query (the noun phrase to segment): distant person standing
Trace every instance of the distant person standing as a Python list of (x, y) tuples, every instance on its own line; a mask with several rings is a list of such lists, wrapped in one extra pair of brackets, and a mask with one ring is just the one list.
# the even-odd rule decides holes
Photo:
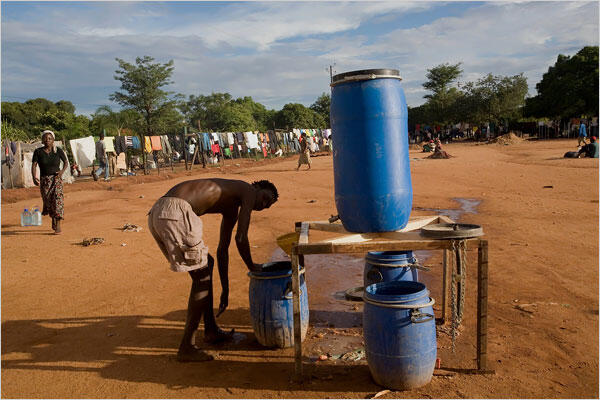
[(109, 170), (106, 152), (106, 147), (104, 141), (104, 134), (102, 131), (99, 135), (100, 138), (98, 142), (96, 142), (96, 158), (99, 164), (99, 168), (94, 172), (92, 173), (94, 181), (98, 181), (99, 175), (104, 171), (104, 181), (110, 181), (109, 174)]
[(300, 156), (298, 161), (297, 172), (302, 164), (306, 164), (308, 165), (308, 169), (311, 169), (310, 148), (310, 144), (309, 146), (308, 142), (306, 133), (302, 133), (301, 135), (300, 150)]
[(586, 144), (587, 133), (586, 130), (586, 126), (582, 120), (579, 127), (578, 146), (581, 146), (583, 142), (583, 146), (587, 145)]
[[(42, 215), (49, 215), (52, 219), (52, 228), (55, 234), (61, 234), (61, 229), (60, 222), (63, 218), (64, 206), (64, 200), (62, 176), (69, 165), (67, 158), (63, 150), (54, 146), (54, 132), (47, 130), (42, 133), (42, 143), (45, 145), (35, 150), (32, 159), (32, 171), (33, 182), (36, 186), (40, 186), (40, 190), (43, 202), (43, 208)], [(39, 180), (36, 175), (38, 164), (40, 169), (40, 175)], [(63, 168), (60, 170), (60, 162), (63, 161)]]

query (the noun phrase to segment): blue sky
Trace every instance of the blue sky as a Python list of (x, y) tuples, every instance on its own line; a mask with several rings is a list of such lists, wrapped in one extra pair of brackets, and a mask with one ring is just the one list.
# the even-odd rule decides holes
[(473, 81), (488, 73), (499, 75), (526, 74), (531, 95), (535, 95), (535, 85), (560, 54), (572, 55), (585, 45), (598, 45), (598, 2), (378, 2), (311, 2), (305, 1), (261, 2), (21, 2), (1, 1), (1, 101), (22, 101), (40, 96), (55, 101), (63, 99), (74, 102), (78, 114), (90, 114), (100, 105), (118, 106), (108, 100), (108, 96), (120, 88), (113, 75), (117, 67), (116, 57), (132, 62), (139, 56), (150, 55), (160, 62), (175, 61), (174, 82), (168, 89), (185, 95), (227, 92), (235, 97), (248, 96), (270, 108), (279, 110), (286, 103), (297, 102), (310, 106), (322, 92), (329, 92), (329, 64), (338, 73), (365, 68), (395, 68), (401, 72), (408, 106), (423, 104), (426, 91), (421, 87), (428, 69), (440, 64), (462, 62), (463, 74), (459, 81)]

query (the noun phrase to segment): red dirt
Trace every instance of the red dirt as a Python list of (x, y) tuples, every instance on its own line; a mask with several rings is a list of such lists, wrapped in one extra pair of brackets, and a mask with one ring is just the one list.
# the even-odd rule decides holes
[[(293, 350), (263, 349), (254, 339), (248, 311), (248, 272), (233, 245), (230, 250), (230, 300), (228, 309), (217, 321), (246, 335), (239, 343), (210, 348), (217, 360), (194, 365), (178, 363), (174, 357), (182, 331), (190, 282), (189, 275), (172, 273), (146, 227), (146, 213), (155, 200), (175, 184), (191, 177), (219, 177), (248, 180), (269, 179), (279, 188), (280, 199), (271, 209), (253, 213), (249, 236), (255, 262), (268, 261), (276, 247), (275, 237), (293, 230), (295, 220), (326, 220), (335, 210), (331, 157), (314, 157), (311, 171), (295, 172), (296, 157), (265, 162), (229, 161), (227, 167), (166, 174), (115, 179), (111, 182), (80, 182), (65, 187), (65, 219), (62, 236), (52, 236), (46, 216), (42, 227), (20, 227), (19, 214), (26, 205), (41, 204), (37, 188), (2, 191), (2, 367), (1, 396), (7, 398), (366, 398), (383, 389), (372, 381), (366, 362), (304, 361), (313, 378), (303, 383), (292, 383)], [(448, 335), (439, 334), (438, 342), (442, 368), (457, 369), (453, 377), (434, 376), (429, 385), (408, 392), (390, 392), (382, 398), (598, 398), (598, 159), (562, 159), (565, 148), (576, 147), (573, 141), (520, 142), (510, 146), (445, 145), (454, 157), (443, 162), (424, 159), (428, 154), (410, 151), (411, 162), (415, 215), (433, 214), (421, 210), (458, 208), (453, 198), (481, 199), (477, 214), (464, 214), (460, 222), (482, 225), (490, 244), (488, 363), (496, 375), (473, 375), (465, 372), (475, 367), (475, 254), (469, 254), (466, 315), (455, 355), (448, 348)], [(357, 345), (361, 342), (354, 329), (328, 329), (324, 340), (314, 336), (321, 328), (312, 326), (306, 344), (308, 355), (330, 336)], [(203, 218), (207, 243), (213, 253), (217, 245), (220, 217), (210, 214)], [(317, 267), (307, 271), (309, 300), (322, 284)], [(434, 267), (427, 280), (439, 283), (441, 256), (434, 252), (426, 264)], [(104, 237), (105, 243), (87, 247), (78, 245), (85, 237)], [(122, 232), (125, 222), (143, 226), (142, 232)], [(328, 314), (313, 307), (315, 321)], [(517, 304), (536, 304), (523, 307), (533, 313), (516, 309)], [(344, 278), (343, 264), (339, 262), (337, 275)], [(439, 296), (439, 288), (432, 284), (433, 297)], [(218, 278), (215, 283), (217, 297), (220, 292)], [(328, 279), (336, 276), (329, 270)]]

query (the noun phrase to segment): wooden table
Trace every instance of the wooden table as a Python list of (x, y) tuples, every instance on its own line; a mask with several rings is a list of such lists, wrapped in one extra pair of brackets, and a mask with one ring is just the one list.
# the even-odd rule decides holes
[[(443, 321), (447, 321), (449, 310), (448, 288), (451, 283), (451, 272), (448, 267), (455, 256), (454, 247), (456, 240), (464, 240), (466, 250), (478, 249), (477, 286), (477, 368), (474, 372), (483, 373), (492, 372), (487, 369), (487, 314), (488, 292), (488, 241), (480, 238), (456, 239), (432, 239), (421, 236), (420, 230), (423, 226), (440, 223), (454, 223), (451, 219), (445, 216), (411, 217), (406, 227), (398, 231), (381, 233), (353, 233), (346, 231), (340, 223), (330, 223), (326, 221), (296, 222), (296, 230), (299, 234), (298, 243), (294, 243), (291, 254), (292, 272), (295, 366), (295, 378), (299, 380), (303, 376), (299, 289), (300, 285), (300, 269), (304, 267), (304, 255), (314, 254), (361, 253), (372, 251), (443, 250), (443, 276), (442, 315)], [(313, 242), (309, 241), (309, 230), (323, 231), (344, 234), (335, 238)]]

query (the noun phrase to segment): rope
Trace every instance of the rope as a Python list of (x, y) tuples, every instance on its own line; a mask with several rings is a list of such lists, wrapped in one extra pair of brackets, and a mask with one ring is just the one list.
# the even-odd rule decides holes
[(409, 309), (416, 309), (431, 306), (436, 303), (433, 298), (429, 297), (429, 302), (422, 304), (403, 304), (382, 302), (376, 301), (369, 299), (365, 296), (363, 296), (363, 301), (370, 304), (386, 308)]

